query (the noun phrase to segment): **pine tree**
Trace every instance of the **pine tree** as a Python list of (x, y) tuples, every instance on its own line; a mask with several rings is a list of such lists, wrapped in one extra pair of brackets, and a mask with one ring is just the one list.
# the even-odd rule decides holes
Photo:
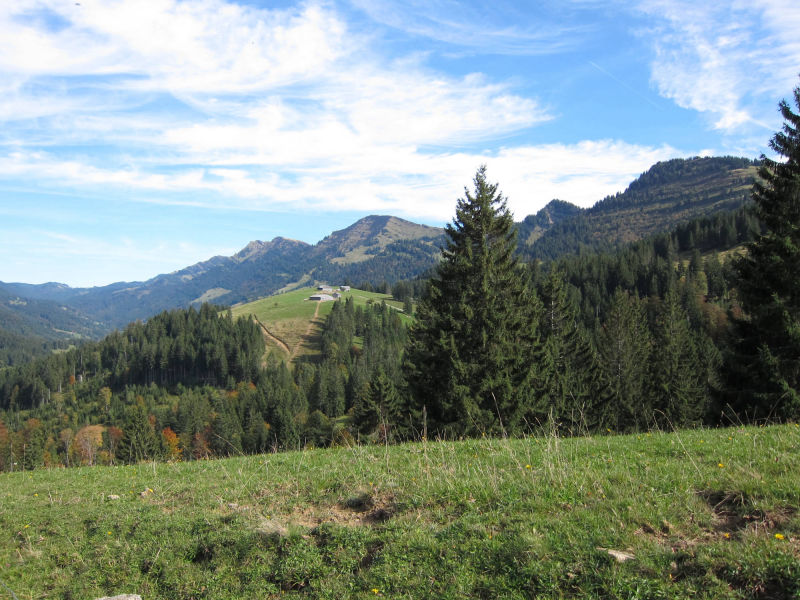
[(359, 433), (369, 435), (377, 432), (378, 441), (390, 441), (396, 439), (402, 429), (402, 408), (399, 395), (393, 383), (381, 367), (379, 368), (372, 380), (358, 396), (353, 412), (353, 420)]
[(118, 456), (123, 460), (129, 463), (134, 463), (144, 460), (154, 459), (158, 454), (160, 447), (160, 443), (150, 422), (144, 406), (137, 403), (129, 407), (126, 413), (126, 420), (123, 428), (124, 434), (119, 447)]
[(526, 284), (526, 276), (514, 257), (516, 233), (512, 217), (497, 186), (487, 181), (485, 167), (480, 167), (474, 179), (474, 192), (465, 189), (465, 198), (458, 200), (454, 222), (446, 227), (447, 238), (442, 259), (424, 297), (418, 305), (416, 323), (412, 330), (407, 356), (408, 381), (422, 429), (421, 413), (424, 406), (429, 431), (447, 435), (475, 434), (487, 432), (514, 431), (520, 427), (531, 388), (531, 349), (535, 344), (534, 307), (537, 301)]
[(726, 282), (723, 273), (723, 269), (717, 253), (713, 252), (705, 261), (704, 269), (707, 276), (708, 296), (713, 299), (722, 299), (726, 292)]
[(532, 415), (532, 420), (539, 423), (551, 418), (568, 432), (574, 434), (599, 427), (605, 418), (606, 394), (595, 355), (585, 331), (579, 322), (574, 304), (570, 301), (563, 273), (553, 270), (548, 276), (540, 290), (543, 304), (540, 328), (543, 340), (539, 378), (540, 393), (536, 411)]
[[(735, 263), (739, 298), (747, 318), (737, 320), (734, 348), (727, 365), (728, 401), (740, 415), (752, 418), (797, 418), (800, 414), (800, 154), (800, 117), (785, 100), (780, 103), (780, 111), (785, 120), (782, 130), (773, 136), (769, 146), (786, 161), (775, 161), (763, 156), (758, 180), (753, 187), (755, 213), (766, 227), (766, 232), (748, 245), (748, 252)], [(800, 85), (794, 91), (795, 104), (800, 110)]]
[(615, 294), (608, 317), (598, 336), (600, 363), (610, 394), (609, 424), (616, 431), (645, 428), (647, 416), (650, 412), (645, 393), (648, 374), (647, 370), (652, 344), (644, 309), (639, 299), (618, 288)]
[(656, 420), (666, 420), (665, 425), (675, 427), (696, 424), (705, 414), (707, 397), (702, 370), (686, 312), (680, 304), (679, 295), (676, 289), (671, 289), (666, 294), (659, 308), (656, 325), (655, 338), (656, 347), (651, 364), (652, 401)]

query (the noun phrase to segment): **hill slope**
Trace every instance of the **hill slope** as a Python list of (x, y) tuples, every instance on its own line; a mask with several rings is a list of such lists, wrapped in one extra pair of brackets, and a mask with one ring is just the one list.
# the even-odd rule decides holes
[[(272, 351), (278, 359), (291, 361), (301, 357), (307, 358), (317, 356), (321, 351), (319, 338), (324, 320), (331, 311), (334, 303), (329, 301), (324, 302), (308, 301), (309, 296), (317, 292), (315, 288), (307, 287), (231, 307), (234, 318), (250, 315), (258, 322), (263, 331), (268, 354)], [(396, 310), (402, 311), (403, 303), (392, 300), (391, 295), (371, 292), (353, 288), (341, 294), (343, 299), (352, 298), (355, 306), (364, 305), (374, 302), (385, 302)]]
[[(104, 329), (102, 325), (74, 308), (52, 300), (24, 297), (15, 292), (13, 285), (0, 284), (0, 329), (15, 335), (36, 337), (46, 340), (66, 340), (82, 338), (92, 338), (102, 334)], [(45, 284), (45, 294), (48, 288), (51, 284)]]
[[(521, 226), (521, 252), (530, 258), (551, 259), (565, 254), (576, 253), (581, 249), (605, 249), (641, 239), (649, 235), (668, 231), (689, 220), (722, 211), (733, 210), (749, 202), (751, 189), (757, 170), (757, 164), (749, 159), (729, 157), (676, 159), (656, 164), (632, 183), (624, 192), (603, 199), (589, 209), (565, 208), (564, 203), (550, 204), (532, 218), (528, 217)], [(558, 208), (556, 219), (550, 216)]]
[(336, 264), (345, 264), (361, 262), (368, 260), (399, 240), (426, 240), (429, 245), (442, 234), (442, 229), (414, 223), (395, 217), (374, 215), (363, 218), (347, 228), (335, 232), (325, 238), (314, 247), (313, 256), (321, 256)]
[(800, 594), (800, 483), (798, 479), (800, 434), (794, 425), (564, 439), (549, 437), (356, 447), (281, 453), (214, 461), (43, 470), (0, 475), (0, 557), (3, 583), (20, 598), (61, 597), (88, 598), (135, 592), (148, 599), (317, 597), (322, 598), (753, 598), (790, 599)]

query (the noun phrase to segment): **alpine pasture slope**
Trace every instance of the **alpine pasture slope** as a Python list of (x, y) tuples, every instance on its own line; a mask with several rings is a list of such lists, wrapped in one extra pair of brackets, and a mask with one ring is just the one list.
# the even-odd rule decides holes
[(207, 461), (43, 470), (0, 474), (0, 598), (90, 598), (133, 592), (147, 599), (320, 597), (324, 598), (797, 598), (800, 593), (800, 427), (789, 425), (564, 438), (546, 434), (518, 439), (480, 439), (330, 448)]
[[(333, 301), (318, 302), (307, 299), (317, 291), (316, 287), (306, 287), (292, 291), (274, 295), (247, 303), (232, 306), (233, 318), (250, 315), (258, 322), (264, 332), (268, 355), (273, 354), (275, 358), (291, 362), (299, 357), (311, 358), (318, 355), (320, 351), (319, 339), (325, 319), (333, 307)], [(346, 292), (342, 292), (341, 302), (351, 298), (356, 306), (364, 306), (368, 303), (384, 303), (402, 313), (403, 303), (392, 299), (391, 295), (352, 288)], [(401, 318), (407, 323), (411, 321), (411, 317), (402, 314)], [(332, 283), (331, 288), (337, 289), (337, 285)]]

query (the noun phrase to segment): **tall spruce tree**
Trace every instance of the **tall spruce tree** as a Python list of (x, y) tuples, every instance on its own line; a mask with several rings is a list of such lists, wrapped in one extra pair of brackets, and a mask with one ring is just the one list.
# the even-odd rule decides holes
[(658, 309), (655, 326), (655, 349), (652, 355), (651, 368), (651, 396), (654, 420), (665, 426), (681, 427), (699, 423), (707, 410), (707, 396), (703, 373), (703, 366), (697, 355), (695, 340), (690, 327), (688, 315), (680, 303), (678, 290), (674, 289), (668, 290)]
[(429, 432), (447, 435), (512, 432), (521, 428), (534, 370), (531, 363), (532, 349), (536, 344), (535, 311), (538, 301), (527, 284), (526, 274), (514, 257), (516, 233), (512, 217), (496, 184), (487, 182), (485, 167), (480, 167), (474, 179), (474, 192), (465, 189), (465, 197), (458, 201), (454, 221), (446, 227), (447, 238), (441, 261), (424, 298), (420, 301), (406, 357), (408, 379), (421, 432), (423, 407)]
[(639, 299), (620, 289), (617, 289), (606, 321), (598, 333), (598, 345), (601, 368), (608, 383), (608, 390), (611, 396), (609, 407), (609, 424), (616, 432), (647, 427), (650, 410), (646, 389), (652, 342), (644, 308)]
[(531, 420), (540, 423), (551, 418), (565, 432), (573, 435), (597, 428), (604, 424), (608, 393), (603, 384), (596, 357), (588, 337), (578, 319), (576, 307), (568, 295), (568, 288), (562, 272), (553, 269), (540, 289), (543, 305), (541, 320), (541, 330), (543, 341), (538, 385), (541, 392)]
[(134, 463), (144, 460), (150, 460), (156, 458), (161, 447), (152, 425), (149, 420), (148, 414), (143, 404), (135, 403), (126, 410), (126, 418), (123, 429), (124, 433), (118, 451), (118, 457), (129, 463)]
[[(759, 177), (753, 188), (755, 213), (766, 227), (766, 232), (748, 245), (748, 252), (735, 263), (739, 297), (747, 318), (736, 321), (736, 339), (728, 363), (727, 376), (728, 400), (736, 411), (750, 418), (797, 418), (800, 414), (800, 117), (784, 99), (779, 106), (785, 121), (781, 131), (775, 134), (770, 143), (771, 148), (786, 160), (776, 161), (762, 156)], [(800, 110), (800, 85), (794, 91), (794, 103)]]

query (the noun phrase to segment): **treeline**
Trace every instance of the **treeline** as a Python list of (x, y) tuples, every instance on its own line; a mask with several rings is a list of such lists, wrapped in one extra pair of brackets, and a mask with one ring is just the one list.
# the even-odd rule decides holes
[(217, 386), (252, 380), (258, 372), (265, 343), (257, 326), (248, 320), (233, 320), (228, 311), (220, 315), (217, 307), (205, 303), (200, 309), (176, 310), (159, 314), (145, 322), (135, 322), (97, 342), (87, 342), (76, 348), (54, 354), (19, 367), (0, 370), (0, 410), (9, 411), (28, 410), (45, 405), (52, 401), (54, 393), (61, 393), (84, 381), (97, 389), (104, 387), (119, 390), (128, 385), (171, 385), (179, 382), (185, 385), (207, 384)]

